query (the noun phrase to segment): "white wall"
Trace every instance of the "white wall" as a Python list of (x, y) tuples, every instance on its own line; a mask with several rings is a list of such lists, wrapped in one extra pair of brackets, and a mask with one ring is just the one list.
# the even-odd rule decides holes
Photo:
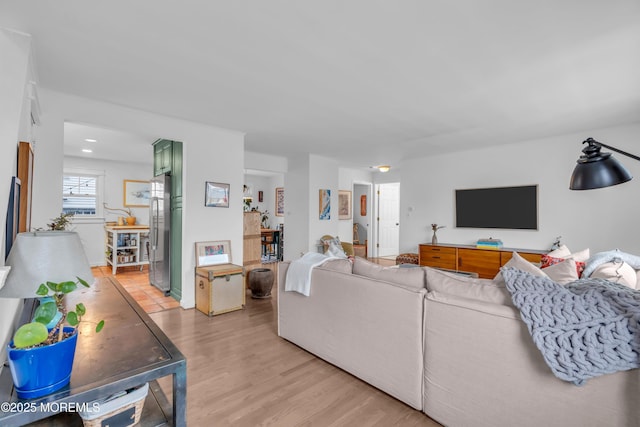
[[(182, 308), (194, 307), (194, 272), (195, 262), (194, 245), (196, 241), (231, 240), (234, 260), (242, 260), (243, 250), (242, 223), (242, 195), (244, 156), (244, 134), (237, 132), (127, 108), (43, 89), (41, 93), (42, 123), (38, 131), (38, 152), (34, 160), (34, 197), (32, 222), (36, 224), (43, 223), (61, 210), (60, 185), (63, 167), (63, 129), (65, 121), (88, 123), (103, 127), (145, 134), (153, 134), (160, 138), (183, 141), (183, 187)], [(229, 183), (231, 192), (230, 208), (208, 208), (204, 206), (204, 195), (205, 181)]]
[(310, 248), (312, 244), (309, 240), (310, 207), (309, 200), (309, 167), (310, 161), (309, 156), (303, 155), (299, 155), (288, 159), (289, 163), (288, 171), (285, 175), (284, 180), (284, 190), (285, 212), (284, 220), (286, 237), (284, 248), (284, 259), (289, 260), (298, 258), (303, 253), (314, 249)]
[[(0, 28), (0, 56), (2, 63), (0, 70), (0, 146), (2, 152), (0, 159), (0, 222), (1, 226), (0, 259), (0, 265), (4, 265), (5, 253), (5, 226), (11, 178), (17, 174), (17, 147), (20, 139), (27, 140), (31, 134), (30, 125), (30, 113), (24, 110), (30, 109), (30, 102), (25, 95), (28, 82), (33, 78), (30, 61), (31, 43), (31, 37)], [(0, 361), (4, 361), (6, 354), (6, 346), (16, 325), (16, 317), (19, 313), (20, 299), (0, 299)], [(0, 365), (0, 371), (4, 365)]]
[[(478, 238), (487, 237), (501, 238), (507, 247), (538, 249), (548, 249), (556, 236), (562, 236), (562, 242), (575, 251), (589, 247), (592, 253), (618, 248), (629, 253), (640, 254), (640, 240), (638, 230), (640, 183), (640, 162), (621, 155), (615, 155), (637, 179), (619, 186), (587, 191), (572, 191), (568, 189), (569, 180), (582, 146), (581, 142), (590, 136), (607, 144), (638, 155), (637, 141), (640, 134), (640, 124), (636, 125), (587, 131), (578, 134), (558, 136), (517, 144), (408, 160), (402, 166), (400, 248), (400, 252), (417, 252), (418, 243), (430, 242), (430, 223), (447, 225), (437, 233), (440, 243), (473, 244)], [(475, 229), (456, 229), (454, 221), (454, 189), (522, 185), (537, 184), (539, 188), (539, 230), (533, 231)]]
[[(110, 208), (123, 209), (123, 180), (149, 180), (153, 175), (153, 167), (151, 163), (141, 163), (121, 161), (98, 160), (76, 157), (64, 156), (64, 169), (70, 168), (80, 170), (99, 171), (104, 174), (104, 191), (103, 200)], [(122, 216), (122, 213), (104, 210), (104, 217), (93, 220), (79, 219), (73, 219), (69, 229), (78, 232), (83, 243), (89, 261), (92, 266), (101, 266), (106, 265), (104, 239), (105, 241), (104, 221), (116, 221), (118, 216)], [(137, 219), (138, 224), (149, 224), (149, 209), (145, 207), (132, 207), (132, 213)], [(149, 145), (149, 159), (152, 160), (153, 154), (152, 141), (143, 141)], [(44, 224), (36, 224), (35, 226), (46, 228)]]

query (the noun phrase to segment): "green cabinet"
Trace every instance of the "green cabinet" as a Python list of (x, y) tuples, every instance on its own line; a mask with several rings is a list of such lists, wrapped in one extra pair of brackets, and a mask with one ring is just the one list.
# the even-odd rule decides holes
[(170, 258), (170, 295), (177, 300), (181, 301), (182, 291), (181, 285), (182, 277), (182, 194), (182, 172), (183, 168), (182, 147), (182, 142), (163, 139), (159, 139), (153, 143), (154, 151), (154, 176), (166, 174), (171, 175), (171, 213), (170, 236), (171, 241)]
[(154, 142), (154, 176), (165, 174), (172, 172), (173, 158), (173, 145), (174, 141), (161, 139)]

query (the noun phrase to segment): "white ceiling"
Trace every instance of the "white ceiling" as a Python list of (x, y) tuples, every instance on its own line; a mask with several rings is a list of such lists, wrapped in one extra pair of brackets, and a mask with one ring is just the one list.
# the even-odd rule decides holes
[(32, 34), (39, 81), (43, 87), (159, 113), (246, 132), (246, 150), (281, 155), (303, 151), (339, 158), (344, 166), (393, 165), (406, 158), (489, 145), (502, 144), (640, 121), (640, 0), (546, 0), (530, 1), (498, 0), (307, 0), (170, 1), (166, 0), (32, 0), (10, 1), (0, 1), (0, 25)]

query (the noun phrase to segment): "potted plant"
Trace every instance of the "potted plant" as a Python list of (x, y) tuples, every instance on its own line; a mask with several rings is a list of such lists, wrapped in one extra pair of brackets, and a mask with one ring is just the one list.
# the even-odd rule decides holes
[(48, 224), (49, 230), (54, 231), (66, 230), (67, 226), (71, 223), (71, 219), (74, 215), (74, 212), (67, 213), (61, 213), (58, 217), (51, 219), (52, 223)]
[[(77, 328), (87, 310), (82, 302), (75, 305), (75, 309), (68, 311), (64, 303), (65, 296), (79, 288), (78, 284), (88, 288), (89, 284), (78, 276), (77, 281), (49, 282), (40, 285), (36, 294), (44, 298), (35, 311), (33, 321), (18, 328), (7, 350), (10, 368), (18, 397), (27, 399), (43, 396), (64, 387), (70, 380), (78, 333)], [(95, 332), (100, 332), (104, 325), (104, 319), (96, 324)]]
[(265, 212), (261, 212), (261, 227), (265, 229), (268, 229), (269, 227), (269, 214), (268, 210), (263, 211)]
[[(106, 203), (103, 204), (103, 205), (105, 209), (109, 210), (110, 211), (119, 211), (123, 212), (127, 215), (124, 219), (125, 222), (126, 220), (127, 225), (131, 226), (135, 225), (136, 221), (136, 217), (134, 216), (133, 215), (131, 208), (126, 207), (121, 209), (122, 208), (111, 208), (106, 205)], [(118, 225), (123, 225), (119, 221)]]

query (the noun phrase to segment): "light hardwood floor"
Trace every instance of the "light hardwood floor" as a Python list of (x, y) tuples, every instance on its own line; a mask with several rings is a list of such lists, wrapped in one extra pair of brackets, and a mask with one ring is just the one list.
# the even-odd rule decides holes
[[(210, 318), (194, 309), (173, 308), (149, 313), (152, 318), (180, 349), (186, 357), (188, 374), (187, 408), (188, 424), (192, 426), (346, 426), (440, 426), (428, 417), (360, 380), (277, 336), (277, 302), (275, 294), (271, 299), (251, 299), (248, 293), (246, 309), (215, 316)], [(171, 382), (167, 377), (159, 382), (168, 394), (171, 389)], [(136, 273), (119, 272), (116, 278), (121, 282), (127, 282), (127, 275)]]

